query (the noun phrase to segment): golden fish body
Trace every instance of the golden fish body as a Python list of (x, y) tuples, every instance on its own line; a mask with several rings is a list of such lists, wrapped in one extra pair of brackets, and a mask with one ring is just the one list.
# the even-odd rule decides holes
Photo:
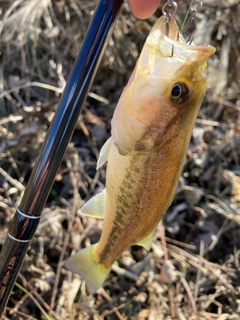
[(98, 164), (98, 168), (107, 161), (107, 167), (106, 190), (88, 201), (81, 211), (89, 216), (104, 217), (104, 224), (102, 234), (98, 243), (82, 250), (67, 260), (67, 267), (74, 272), (81, 274), (86, 281), (91, 292), (95, 292), (102, 284), (106, 278), (115, 260), (132, 244), (139, 244), (149, 250), (153, 236), (158, 223), (170, 205), (172, 201), (185, 158), (192, 131), (206, 88), (206, 60), (216, 50), (210, 46), (196, 46), (186, 44), (178, 29), (175, 19), (171, 18), (167, 37), (166, 32), (166, 17), (162, 16), (156, 23), (147, 39), (135, 69), (127, 86), (124, 90), (114, 113), (112, 121), (112, 135), (102, 148)]

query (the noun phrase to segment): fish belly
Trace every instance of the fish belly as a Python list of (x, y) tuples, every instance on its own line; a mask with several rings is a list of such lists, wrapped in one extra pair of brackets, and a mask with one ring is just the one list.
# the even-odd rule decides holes
[[(136, 244), (149, 235), (156, 227), (162, 217), (170, 205), (172, 201), (185, 156), (183, 149), (187, 147), (186, 140), (179, 145), (180, 141), (169, 144), (162, 149), (152, 151), (148, 153), (136, 153), (130, 156), (121, 156), (118, 151), (117, 147), (113, 146), (108, 160), (106, 188), (105, 211), (104, 224), (102, 234), (96, 250), (99, 257), (99, 261), (106, 266), (111, 265), (121, 254), (125, 250), (132, 244)], [(175, 148), (175, 153), (174, 157), (172, 156), (173, 148)]]

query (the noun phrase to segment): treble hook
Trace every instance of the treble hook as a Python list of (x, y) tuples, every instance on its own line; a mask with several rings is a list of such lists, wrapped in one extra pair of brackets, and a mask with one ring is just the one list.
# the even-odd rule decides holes
[[(172, 0), (168, 0), (164, 5), (162, 8), (162, 14), (166, 16), (167, 20), (166, 25), (166, 36), (170, 35), (169, 34), (169, 23), (171, 18), (174, 17), (177, 11), (177, 7), (178, 7), (176, 2)], [(169, 8), (168, 9), (168, 10), (165, 9)]]
[[(194, 0), (190, 5), (190, 7), (187, 13), (185, 18), (180, 32), (183, 34), (186, 32), (186, 27), (188, 27), (189, 28), (194, 20), (197, 13), (199, 12), (203, 5), (201, 0)], [(191, 44), (193, 40), (193, 38), (190, 34), (189, 37), (187, 41), (185, 41), (189, 44)], [(189, 19), (187, 22), (188, 14), (189, 15)], [(190, 12), (190, 16), (189, 14)]]

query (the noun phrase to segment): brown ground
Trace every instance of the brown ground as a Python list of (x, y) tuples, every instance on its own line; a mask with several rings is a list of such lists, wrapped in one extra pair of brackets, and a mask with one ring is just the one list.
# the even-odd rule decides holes
[[(208, 91), (197, 120), (183, 171), (174, 201), (159, 227), (151, 251), (147, 252), (139, 247), (132, 247), (119, 259), (104, 286), (96, 295), (90, 295), (82, 281), (62, 267), (62, 263), (72, 252), (98, 240), (103, 222), (83, 217), (80, 213), (80, 209), (85, 200), (104, 186), (105, 168), (95, 172), (96, 162), (100, 148), (109, 135), (111, 118), (120, 94), (130, 75), (150, 27), (160, 14), (160, 10), (148, 21), (140, 22), (124, 7), (83, 111), (81, 115), (50, 194), (37, 232), (32, 242), (7, 307), (5, 319), (124, 319), (233, 320), (240, 319), (240, 226), (240, 122), (239, 118), (240, 102), (240, 37), (240, 4), (236, 1), (212, 1), (208, 0), (192, 26), (196, 43), (210, 43), (218, 49), (209, 62), (209, 80)], [(0, 240), (3, 244), (9, 222), (23, 191), (58, 103), (62, 90), (80, 46), (95, 5), (95, 1), (73, 0), (39, 1), (35, 0), (23, 1), (1, 1), (2, 10), (1, 34), (0, 103)], [(179, 2), (179, 19), (183, 19), (188, 7), (188, 1)]]

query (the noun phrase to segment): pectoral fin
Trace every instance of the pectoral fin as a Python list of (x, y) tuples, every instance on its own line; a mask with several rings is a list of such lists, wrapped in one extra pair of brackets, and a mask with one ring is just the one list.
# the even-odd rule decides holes
[(105, 201), (106, 189), (103, 189), (105, 190), (101, 192), (96, 195), (86, 202), (81, 209), (81, 213), (87, 216), (89, 216), (95, 218), (102, 219), (104, 216), (105, 205)]
[(150, 250), (152, 243), (156, 230), (156, 228), (154, 228), (154, 230), (152, 232), (139, 242), (135, 244), (141, 246), (147, 250)]
[(100, 151), (99, 160), (98, 158), (97, 165), (97, 171), (108, 159), (108, 158), (112, 145), (112, 138), (110, 137), (105, 143)]

